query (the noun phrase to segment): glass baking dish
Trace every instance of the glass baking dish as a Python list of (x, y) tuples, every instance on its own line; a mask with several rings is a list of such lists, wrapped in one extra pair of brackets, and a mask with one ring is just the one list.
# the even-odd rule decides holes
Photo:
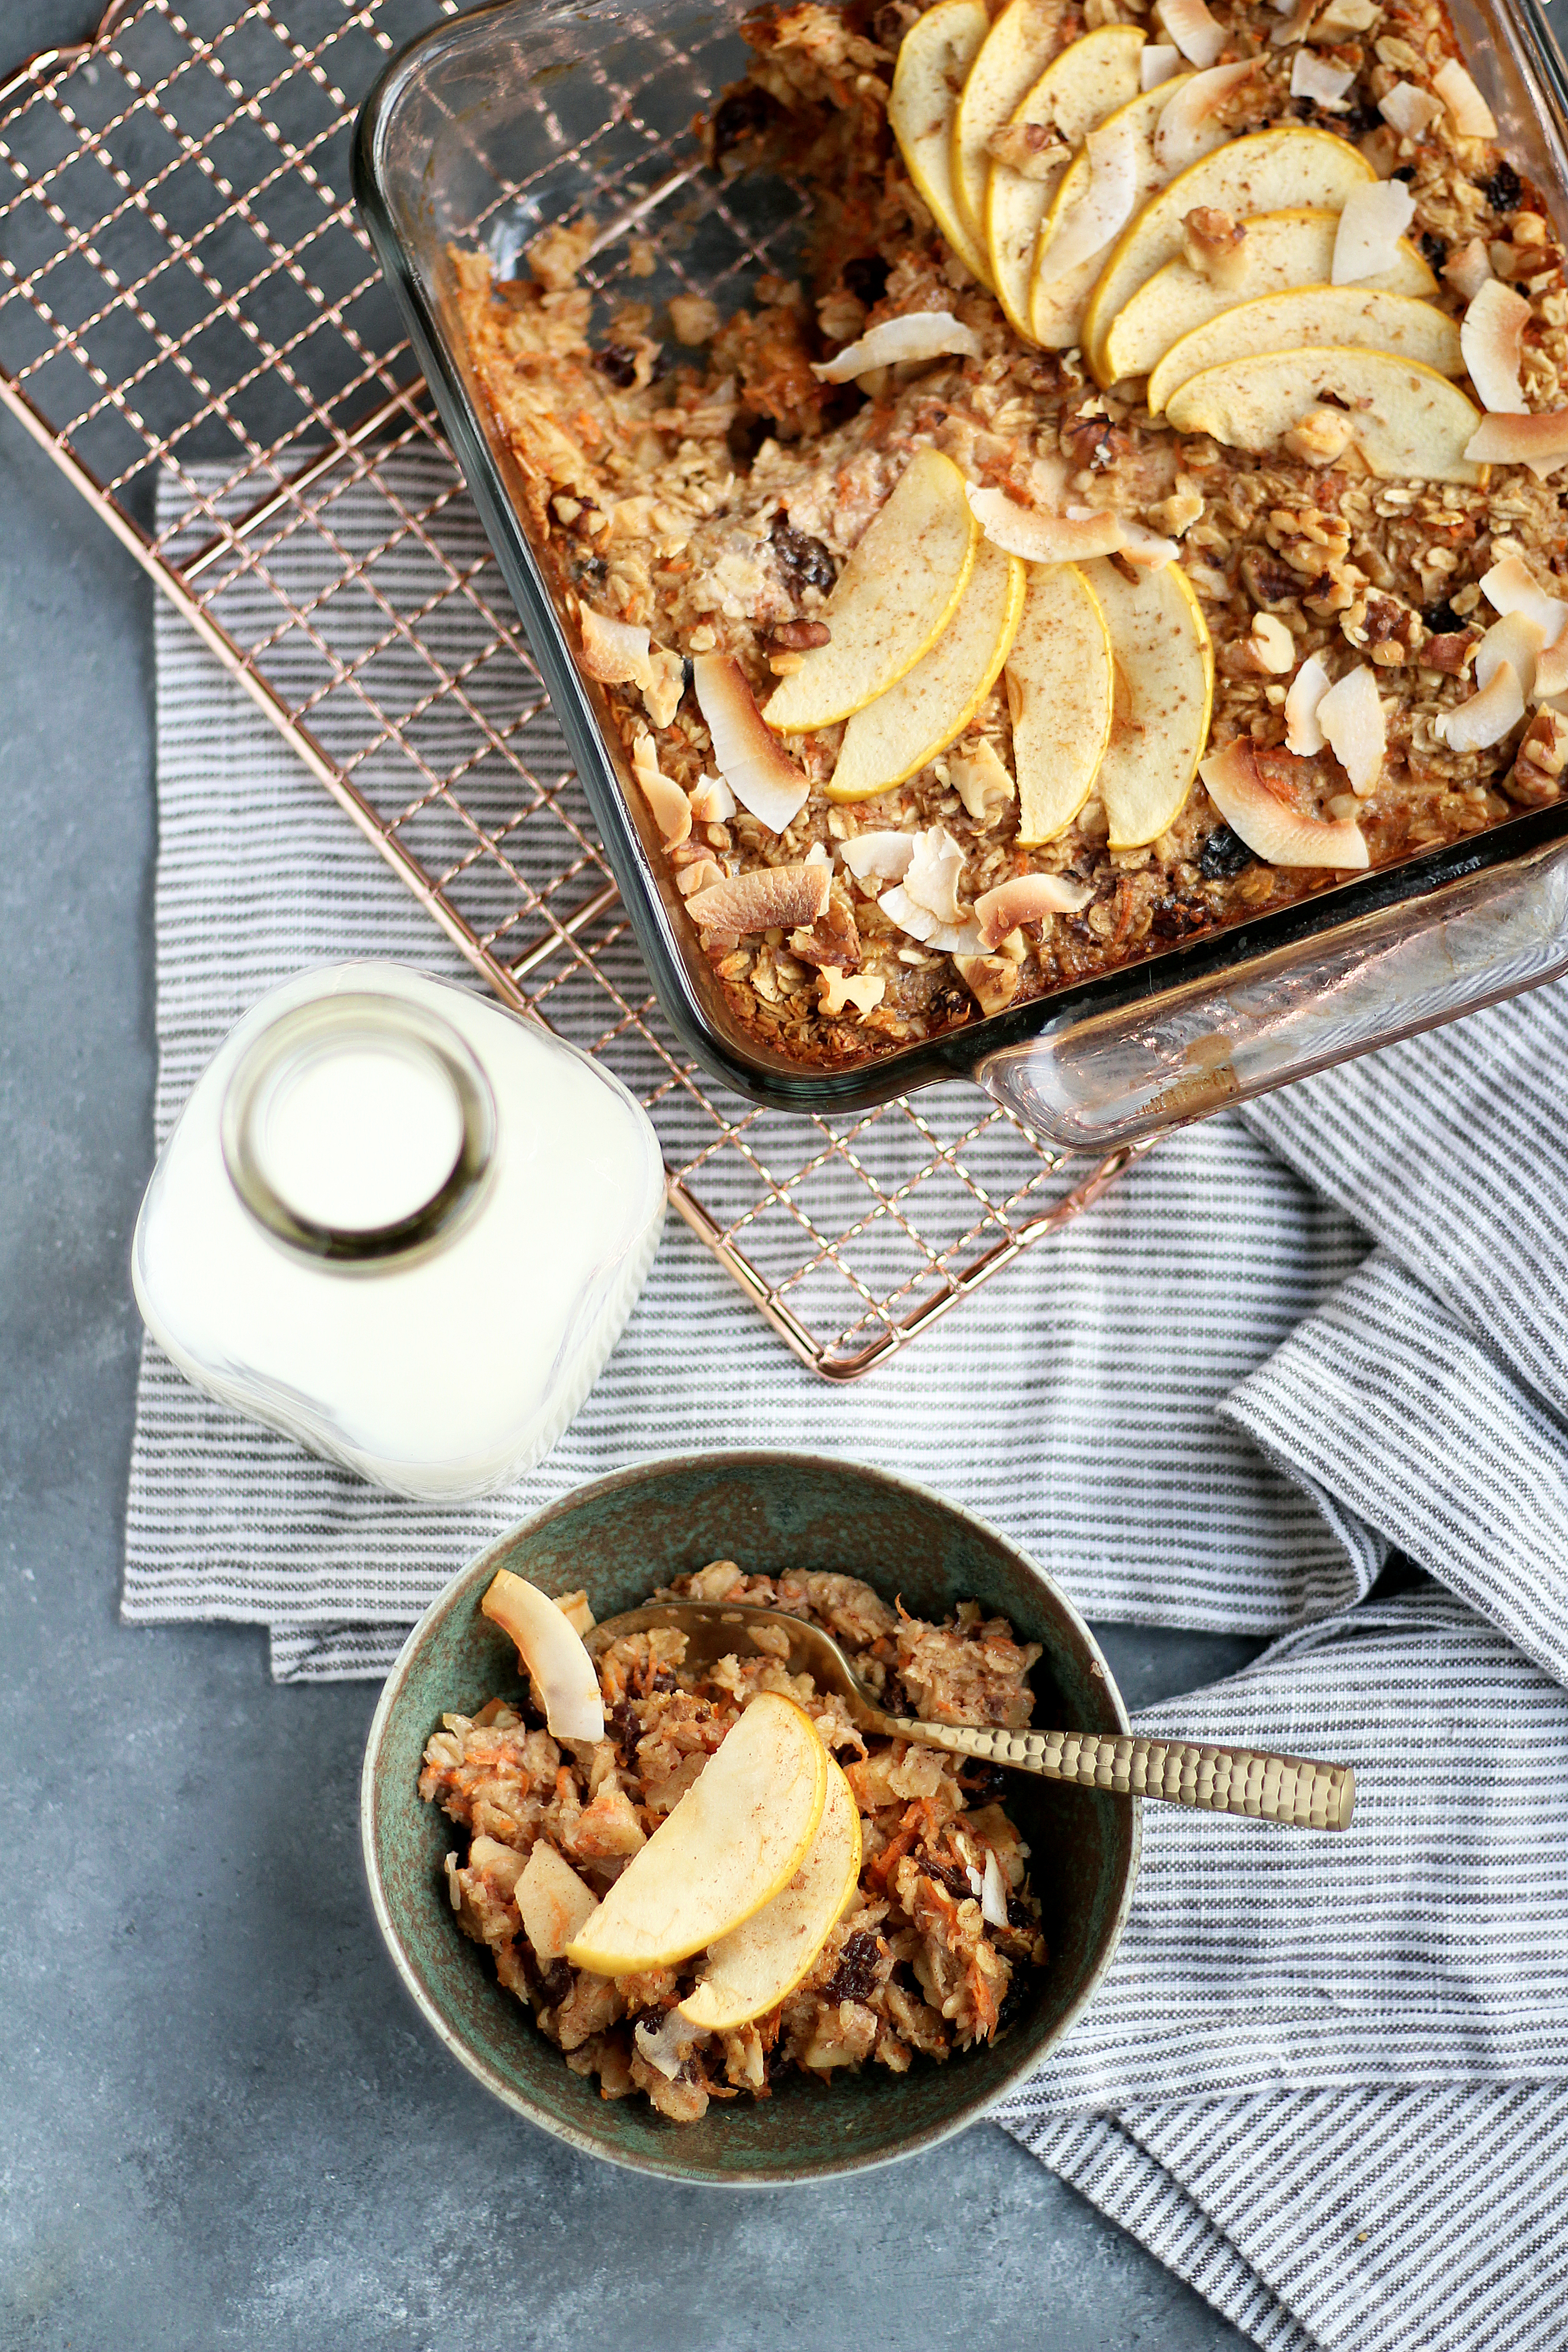
[[(597, 687), (578, 668), (525, 529), (516, 462), (478, 394), (456, 323), (449, 246), (487, 245), (500, 275), (544, 225), (594, 215), (599, 233), (580, 282), (658, 306), (678, 292), (712, 293), (729, 310), (763, 269), (789, 270), (805, 209), (799, 194), (777, 181), (723, 183), (704, 168), (689, 125), (745, 68), (738, 9), (711, 0), (500, 1), (419, 37), (391, 64), (361, 110), (353, 153), (354, 192), (550, 693), (658, 994), (678, 1035), (703, 1066), (754, 1102), (805, 1112), (850, 1111), (963, 1073), (1058, 1148), (1095, 1150), (1138, 1139), (1542, 982), (1568, 969), (1568, 803), (1540, 810), (1184, 947), (842, 1070), (816, 1070), (766, 1047), (738, 1021), (701, 952)], [(1534, 0), (1452, 0), (1456, 26), (1510, 155), (1568, 223), (1568, 79)]]

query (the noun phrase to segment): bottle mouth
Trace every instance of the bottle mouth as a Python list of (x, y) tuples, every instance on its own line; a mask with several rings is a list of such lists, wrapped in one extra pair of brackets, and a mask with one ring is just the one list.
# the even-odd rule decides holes
[(274, 1237), (304, 1255), (347, 1266), (403, 1257), (449, 1239), (477, 1206), (493, 1163), (496, 1138), (495, 1102), (481, 1066), (459, 1033), (441, 1018), (401, 998), (359, 992), (325, 998), (282, 1014), (250, 1042), (228, 1080), (219, 1124), (226, 1171), (245, 1209)]

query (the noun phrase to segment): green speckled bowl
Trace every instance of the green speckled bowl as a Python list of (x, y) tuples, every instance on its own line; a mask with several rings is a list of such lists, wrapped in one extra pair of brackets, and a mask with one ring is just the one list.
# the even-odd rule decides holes
[(1033, 1677), (1038, 1722), (1104, 1732), (1128, 1727), (1121, 1697), (1088, 1626), (1051, 1580), (984, 1522), (909, 1483), (852, 1463), (777, 1452), (687, 1456), (626, 1471), (584, 1487), (500, 1539), (453, 1580), (413, 1631), (387, 1682), (370, 1731), (362, 1780), (362, 1835), (374, 1908), (399, 1973), (428, 2023), (466, 2067), (519, 2114), (578, 2147), (628, 2167), (689, 2182), (745, 2186), (813, 2180), (915, 2153), (969, 2125), (1039, 2061), (1088, 2001), (1108, 1967), (1126, 1917), (1140, 1850), (1140, 1801), (1014, 1775), (1008, 1805), (1033, 1847), (1032, 1872), (1052, 1953), (1029, 2007), (997, 2042), (896, 2075), (880, 2067), (824, 2083), (789, 2076), (771, 2099), (714, 2102), (698, 2125), (671, 2125), (638, 2095), (605, 2102), (535, 2030), (526, 2009), (498, 1985), (489, 1956), (458, 1932), (443, 1877), (452, 1824), (416, 1792), (424, 1744), (446, 1710), (468, 1711), (519, 1687), (513, 1647), (480, 1613), (479, 1598), (502, 1566), (556, 1593), (584, 1586), (599, 1619), (640, 1602), (655, 1586), (718, 1558), (733, 1557), (752, 1572), (837, 1569), (861, 1577), (918, 1615), (937, 1619), (971, 1596), (1045, 1648)]

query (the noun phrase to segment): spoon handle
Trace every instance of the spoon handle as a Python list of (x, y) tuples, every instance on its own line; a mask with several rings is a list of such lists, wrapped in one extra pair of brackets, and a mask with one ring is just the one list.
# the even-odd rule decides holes
[(898, 1735), (980, 1759), (1034, 1772), (1048, 1779), (1287, 1824), (1341, 1831), (1349, 1826), (1354, 1804), (1354, 1775), (1351, 1768), (1290, 1757), (1135, 1736), (945, 1726), (890, 1717), (889, 1726)]

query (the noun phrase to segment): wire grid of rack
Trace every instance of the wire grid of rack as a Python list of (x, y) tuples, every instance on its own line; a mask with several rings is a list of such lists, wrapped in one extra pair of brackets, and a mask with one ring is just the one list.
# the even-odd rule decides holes
[[(857, 1378), (1091, 1202), (1121, 1169), (1122, 1153), (1072, 1185), (1061, 1158), (963, 1081), (842, 1118), (784, 1117), (742, 1103), (690, 1063), (662, 1020), (517, 623), (348, 194), (349, 135), (357, 104), (390, 56), (423, 28), (463, 10), (450, 0), (113, 0), (93, 40), (34, 58), (0, 88), (0, 398), (67, 474), (500, 997), (602, 1055), (648, 1105), (666, 1152), (672, 1202), (799, 1359), (829, 1380)], [(658, 242), (657, 191), (670, 155), (632, 89), (606, 91), (616, 202)], [(734, 66), (695, 51), (674, 59), (688, 115), (709, 102)], [(729, 215), (736, 270), (772, 267), (766, 235)], [(628, 261), (626, 237), (593, 264), (600, 286)]]

